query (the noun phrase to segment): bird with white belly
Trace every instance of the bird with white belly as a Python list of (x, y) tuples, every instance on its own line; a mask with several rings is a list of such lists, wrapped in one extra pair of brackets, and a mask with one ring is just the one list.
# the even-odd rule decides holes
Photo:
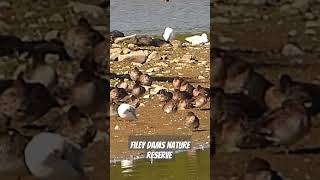
[(185, 38), (185, 40), (193, 45), (197, 45), (205, 43), (209, 42), (208, 41), (208, 39), (207, 34), (203, 33), (201, 36), (197, 35), (196, 35), (189, 37)]
[(175, 33), (174, 33), (172, 28), (168, 27), (167, 26), (164, 32), (163, 37), (165, 41), (171, 41), (175, 39)]
[(121, 104), (118, 108), (118, 113), (121, 119), (122, 118), (128, 120), (137, 120), (136, 111), (135, 107), (129, 104), (125, 103)]

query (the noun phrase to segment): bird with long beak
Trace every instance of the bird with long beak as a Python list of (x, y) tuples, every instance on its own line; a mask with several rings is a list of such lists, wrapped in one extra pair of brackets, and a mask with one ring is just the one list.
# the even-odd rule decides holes
[(129, 104), (125, 103), (121, 104), (118, 108), (118, 113), (121, 119), (122, 118), (128, 120), (137, 120), (136, 111), (135, 107)]

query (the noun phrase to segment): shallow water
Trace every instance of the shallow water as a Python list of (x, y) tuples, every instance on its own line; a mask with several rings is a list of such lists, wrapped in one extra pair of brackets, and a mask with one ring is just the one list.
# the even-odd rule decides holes
[(132, 168), (121, 168), (120, 163), (114, 164), (116, 165), (111, 165), (111, 170), (110, 174), (112, 179), (125, 180), (137, 180), (135, 179), (144, 180), (150, 179), (155, 180), (175, 180), (179, 179), (188, 180), (209, 180), (210, 176), (210, 163), (209, 150), (200, 150), (202, 151), (190, 152), (185, 152), (176, 154), (174, 160), (159, 160), (155, 161), (151, 164), (149, 160), (141, 160), (135, 161)]
[(175, 32), (182, 33), (194, 33), (209, 32), (210, 24), (210, 0), (171, 0), (167, 3), (160, 0), (111, 0), (110, 19), (111, 30), (119, 30), (125, 33), (152, 34), (150, 35), (161, 35), (166, 27), (170, 27), (174, 29)]

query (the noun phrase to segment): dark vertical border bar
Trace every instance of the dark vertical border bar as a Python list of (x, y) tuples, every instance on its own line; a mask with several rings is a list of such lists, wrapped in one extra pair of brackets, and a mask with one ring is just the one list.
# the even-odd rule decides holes
[[(110, 106), (110, 46), (111, 48), (110, 39), (110, 0), (103, 0), (102, 4), (106, 11), (107, 20), (106, 24), (109, 31), (108, 32), (106, 40), (107, 40), (107, 45), (106, 50), (107, 54), (106, 73), (108, 81), (107, 80), (106, 90), (107, 88), (106, 93), (107, 102), (106, 108), (109, 108)], [(107, 128), (108, 138), (105, 146), (106, 148), (105, 162), (106, 164), (106, 180), (110, 180), (110, 118), (109, 111), (110, 110), (106, 109), (106, 113), (107, 113), (105, 117), (106, 117), (107, 125), (106, 130)]]
[[(214, 108), (213, 100), (214, 99), (210, 98), (210, 179), (213, 180), (214, 178), (214, 157), (216, 148), (215, 147), (215, 122), (213, 118), (213, 112), (212, 108)], [(213, 53), (213, 46), (214, 42), (213, 33), (213, 21), (214, 13), (213, 8), (214, 10), (214, 4), (215, 0), (210, 0), (210, 42), (210, 85), (211, 89), (213, 87), (213, 83), (212, 62), (214, 54)]]

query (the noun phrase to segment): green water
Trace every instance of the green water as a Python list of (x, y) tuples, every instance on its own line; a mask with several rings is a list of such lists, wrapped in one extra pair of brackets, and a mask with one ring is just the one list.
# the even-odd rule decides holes
[(111, 179), (124, 180), (210, 180), (210, 156), (209, 158), (210, 150), (205, 150), (203, 151), (191, 152), (185, 153), (187, 152), (176, 154), (174, 160), (162, 160), (154, 161), (152, 165), (149, 161), (145, 160), (141, 160), (135, 161), (131, 169), (122, 169), (119, 162), (115, 165), (111, 165)]

